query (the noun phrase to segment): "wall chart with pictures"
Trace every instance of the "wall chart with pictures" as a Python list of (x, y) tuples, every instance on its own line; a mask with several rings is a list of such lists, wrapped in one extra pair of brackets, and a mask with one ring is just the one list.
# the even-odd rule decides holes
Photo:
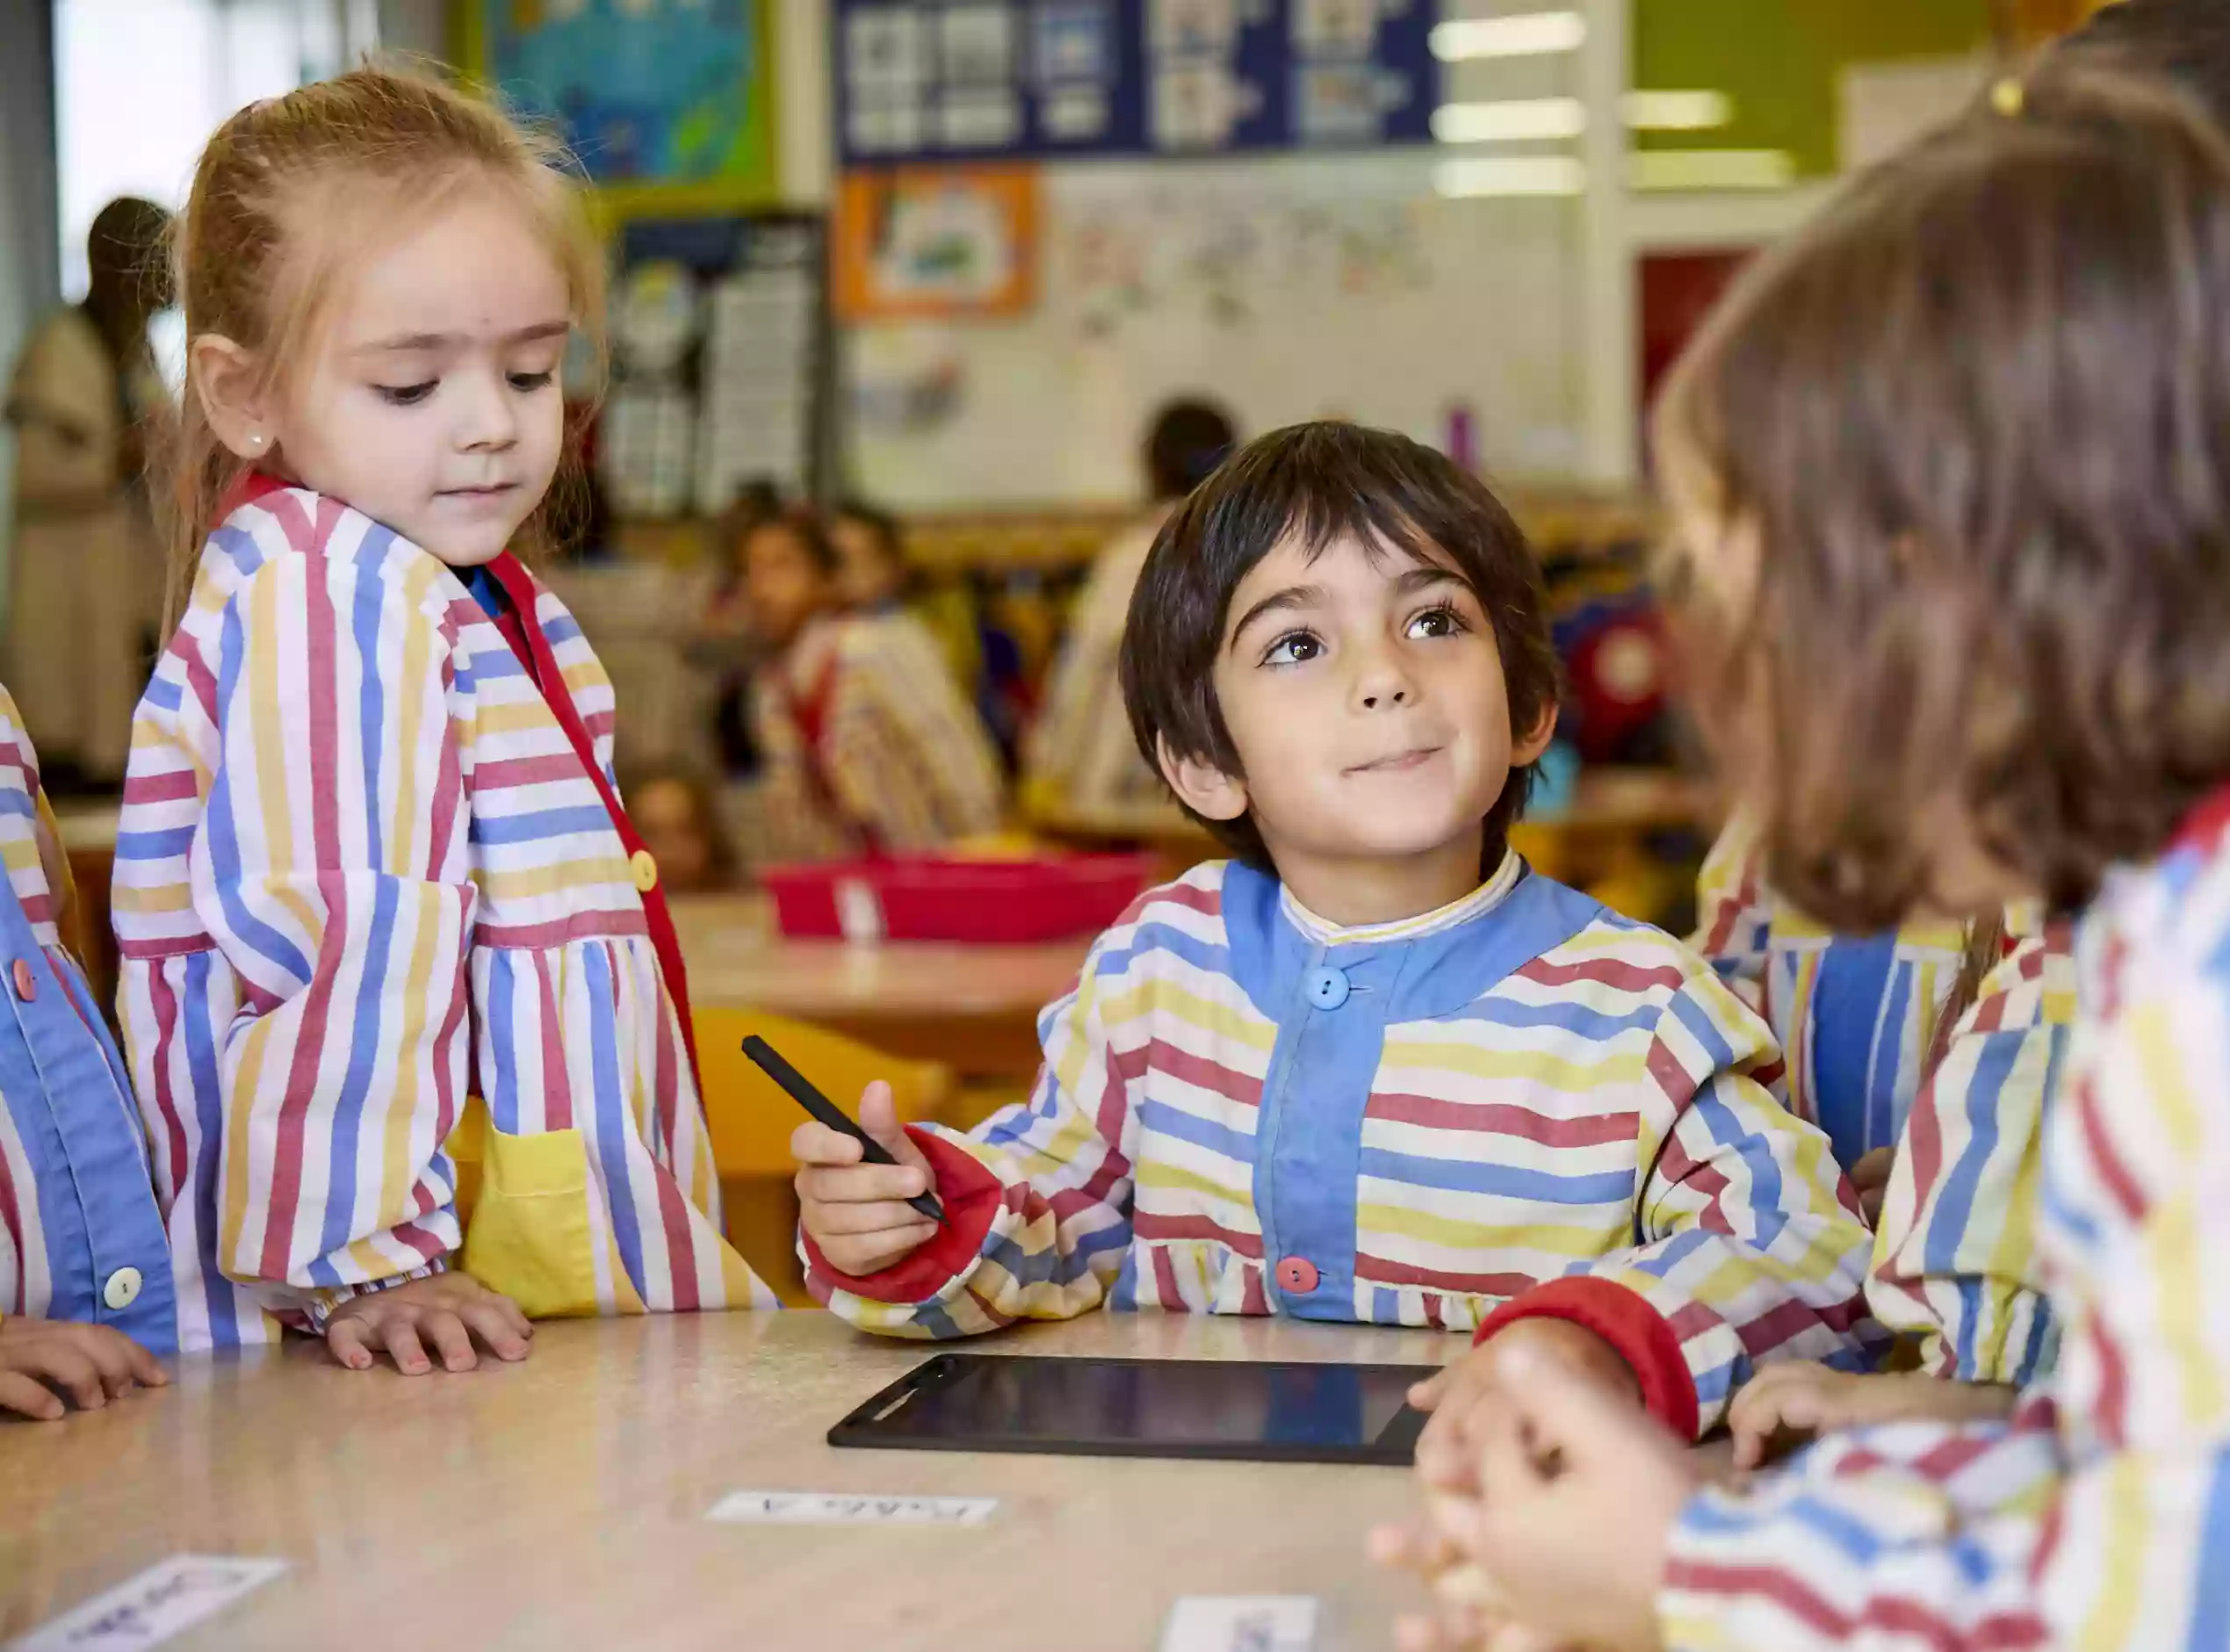
[(1428, 40), (1438, 9), (1430, 0), (839, 0), (834, 10), (840, 147), (844, 164), (855, 167), (910, 162), (1238, 154), (1428, 141), (1439, 79)]
[(820, 481), (830, 344), (823, 292), (824, 225), (817, 215), (772, 214), (632, 220), (619, 234), (619, 270), (611, 309), (612, 381), (600, 429), (598, 478), (617, 516), (637, 520), (718, 515), (753, 483), (768, 482), (789, 497), (814, 494)]

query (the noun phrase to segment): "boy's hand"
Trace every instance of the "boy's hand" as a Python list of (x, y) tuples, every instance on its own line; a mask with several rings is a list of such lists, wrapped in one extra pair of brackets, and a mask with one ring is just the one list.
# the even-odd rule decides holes
[(0, 1321), (0, 1410), (42, 1421), (61, 1420), (66, 1413), (64, 1393), (82, 1410), (97, 1410), (138, 1386), (164, 1388), (170, 1381), (167, 1372), (145, 1348), (112, 1327), (11, 1315)]
[(1410, 1404), (1432, 1415), (1420, 1437), (1415, 1462), (1429, 1485), (1441, 1490), (1472, 1491), (1476, 1455), (1462, 1438), (1467, 1421), (1480, 1406), (1504, 1398), (1508, 1355), (1529, 1348), (1539, 1352), (1559, 1381), (1584, 1381), (1610, 1399), (1640, 1406), (1640, 1384), (1623, 1356), (1602, 1337), (1573, 1322), (1543, 1317), (1518, 1320), (1408, 1392)]
[(1919, 1419), (1954, 1423), (2000, 1419), (2010, 1415), (2018, 1395), (2004, 1385), (1951, 1381), (1920, 1373), (1860, 1374), (1838, 1372), (1808, 1362), (1782, 1362), (1765, 1367), (1734, 1396), (1728, 1417), (1736, 1469), (1750, 1470), (1821, 1434), (1873, 1424)]
[(1869, 1227), (1878, 1227), (1888, 1185), (1894, 1169), (1895, 1150), (1886, 1147), (1874, 1150), (1860, 1158), (1851, 1168), (1849, 1176), (1860, 1203), (1862, 1212)]
[(1460, 1430), (1473, 1457), (1476, 1496), (1433, 1497), (1431, 1505), (1438, 1532), (1483, 1573), (1492, 1592), (1500, 1634), (1525, 1634), (1504, 1644), (1533, 1648), (1578, 1645), (1605, 1652), (1654, 1652), (1660, 1643), (1655, 1608), (1671, 1527), (1700, 1478), (1687, 1446), (1641, 1410), (1599, 1382), (1579, 1380), (1538, 1341), (1504, 1345), (1499, 1336), (1490, 1344), (1502, 1369)]
[(465, 1372), (478, 1367), (475, 1337), (500, 1359), (509, 1363), (524, 1360), (530, 1352), (533, 1327), (511, 1298), (487, 1289), (467, 1273), (451, 1271), (351, 1299), (334, 1311), (324, 1332), (328, 1348), (340, 1365), (353, 1370), (371, 1369), (379, 1351), (389, 1353), (402, 1374), (422, 1374), (432, 1368), (424, 1344), (430, 1340), (446, 1371)]
[(906, 1204), (906, 1200), (935, 1189), (935, 1176), (927, 1158), (898, 1121), (891, 1086), (879, 1081), (866, 1086), (858, 1116), (862, 1127), (898, 1162), (886, 1166), (862, 1163), (863, 1150), (855, 1139), (812, 1121), (800, 1125), (793, 1134), (790, 1149), (800, 1167), (795, 1179), (803, 1226), (833, 1268), (853, 1277), (876, 1273), (903, 1259), (937, 1232), (936, 1224)]

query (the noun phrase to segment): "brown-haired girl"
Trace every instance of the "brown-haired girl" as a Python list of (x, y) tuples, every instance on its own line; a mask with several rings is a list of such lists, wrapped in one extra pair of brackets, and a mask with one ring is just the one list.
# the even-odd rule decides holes
[(1707, 1488), (1679, 1445), (1534, 1358), (1471, 1416), (1467, 1474), (1438, 1485), (1440, 1533), (1476, 1563), (1488, 1612), (1458, 1627), (1492, 1644), (1624, 1648), (2145, 1648), (2230, 1645), (2230, 145), (2195, 112), (2160, 91), (2060, 68), (1866, 177), (1744, 282), (1685, 364), (1663, 408), (1661, 437), (1692, 571), (1707, 712), (1763, 821), (1776, 884), (1829, 922), (1877, 929), (1920, 907), (1980, 917), (2025, 896), (2081, 909), (2077, 1010), (2066, 1081), (2046, 1120), (2039, 1243), (2063, 1344), (2058, 1373), (2004, 1424), (1906, 1423), (1834, 1435), (1783, 1471), (1738, 1489)]
[(613, 689), (575, 622), (510, 549), (545, 542), (566, 440), (558, 372), (570, 336), (601, 327), (601, 263), (554, 156), (489, 105), (427, 79), (368, 68), (241, 111), (201, 156), (177, 239), (191, 375), (175, 467), (173, 540), (191, 593), (139, 711), (119, 848), (115, 904), (131, 1063), (171, 1225), (183, 1347), (267, 1340), (284, 1324), (321, 1334), (344, 1366), (367, 1367), (382, 1349), (406, 1372), (474, 1364), (474, 1338), (504, 1358), (524, 1357), (530, 1317), (721, 1307), (771, 1299), (723, 1239), (690, 1045), (685, 981), (657, 873), (612, 788)]

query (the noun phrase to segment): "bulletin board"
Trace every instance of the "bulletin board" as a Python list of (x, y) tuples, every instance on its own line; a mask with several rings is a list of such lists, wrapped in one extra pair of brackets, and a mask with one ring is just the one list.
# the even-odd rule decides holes
[(1428, 47), (1438, 0), (835, 0), (833, 47), (841, 161), (850, 167), (927, 161), (1003, 161), (1246, 153), (1425, 142), (1439, 93), (1438, 65)]
[(778, 197), (770, 0), (460, 0), (461, 61), (473, 76), (495, 88), (517, 111), (553, 125), (615, 215), (728, 209), (772, 203)]
[(856, 323), (846, 330), (847, 481), (891, 508), (921, 511), (992, 506), (1125, 504), (1142, 494), (1139, 452), (1149, 420), (1172, 397), (1205, 394), (1227, 406), (1246, 432), (1332, 415), (1393, 427), (1444, 448), (1460, 415), (1488, 467), (1504, 476), (1570, 475), (1580, 462), (1580, 213), (1570, 199), (1441, 199), (1429, 158), (1402, 153), (1168, 163), (1129, 161), (1042, 169), (1038, 300), (1027, 313), (998, 319)]

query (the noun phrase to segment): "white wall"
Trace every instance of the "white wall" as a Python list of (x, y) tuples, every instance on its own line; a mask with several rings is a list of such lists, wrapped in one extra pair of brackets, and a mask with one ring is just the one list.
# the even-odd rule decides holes
[(1477, 451), (1492, 472), (1516, 478), (1571, 474), (1581, 460), (1579, 204), (1566, 198), (1444, 200), (1434, 194), (1431, 158), (1413, 154), (1332, 158), (1062, 165), (1044, 171), (1040, 301), (1013, 320), (855, 327), (848, 337), (852, 484), (900, 509), (1134, 500), (1143, 485), (1137, 456), (1154, 410), (1177, 395), (1207, 394), (1226, 404), (1245, 433), (1332, 415), (1399, 429), (1436, 447), (1446, 444), (1452, 409), (1468, 408)]

